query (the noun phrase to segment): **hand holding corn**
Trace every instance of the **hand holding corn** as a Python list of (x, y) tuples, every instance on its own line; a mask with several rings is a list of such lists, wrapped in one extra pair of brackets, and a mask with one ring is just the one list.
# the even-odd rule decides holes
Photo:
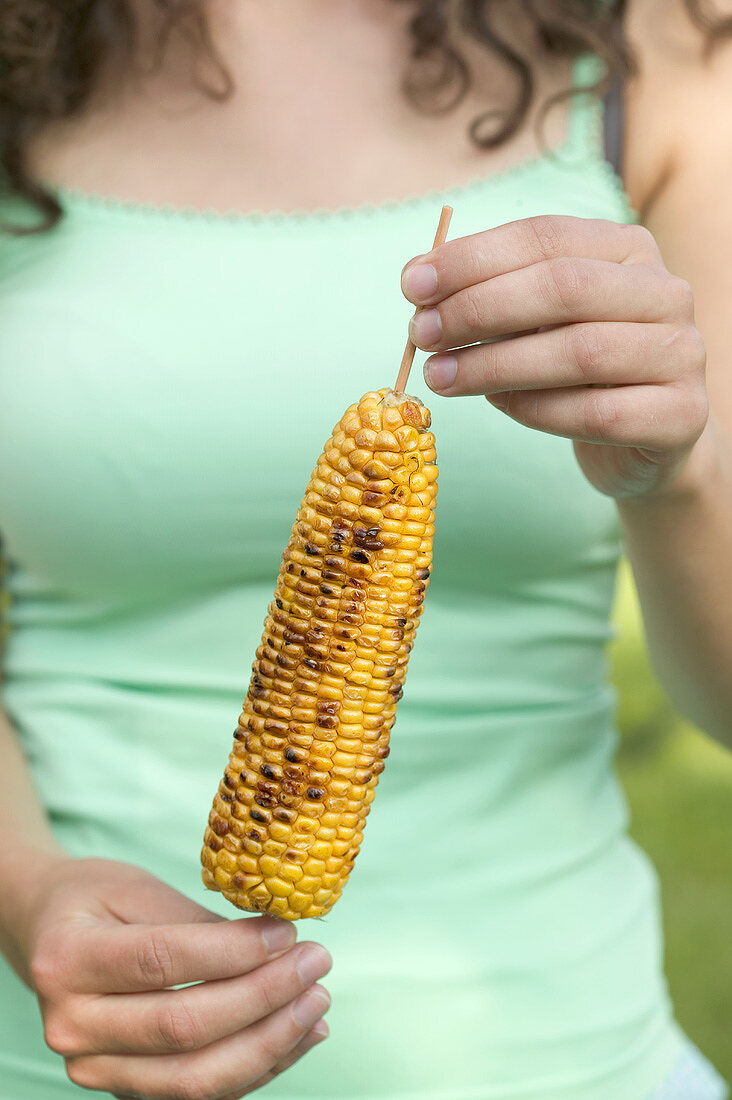
[(33, 889), (0, 930), (22, 975), (37, 993), (48, 1046), (64, 1058), (69, 1079), (79, 1086), (122, 1096), (156, 1097), (190, 1095), (205, 1097), (241, 1096), (263, 1086), (329, 1035), (322, 1017), (329, 1007), (328, 993), (316, 982), (330, 970), (330, 956), (319, 944), (297, 943), (293, 925), (265, 918), (226, 921), (140, 869), (123, 863), (56, 856), (40, 861), (36, 851), (33, 861)]
[[(395, 388), (369, 392), (348, 408), (325, 445), (305, 493), (283, 556), (274, 598), (270, 605), (229, 760), (213, 804), (202, 850), (203, 880), (208, 889), (218, 890), (237, 907), (294, 920), (325, 915), (339, 898), (359, 853), (365, 823), (389, 749), (390, 736), (431, 571), (437, 474), (429, 410), (403, 392), (416, 348), (408, 341)], [(443, 206), (434, 246), (445, 240), (452, 210)]]

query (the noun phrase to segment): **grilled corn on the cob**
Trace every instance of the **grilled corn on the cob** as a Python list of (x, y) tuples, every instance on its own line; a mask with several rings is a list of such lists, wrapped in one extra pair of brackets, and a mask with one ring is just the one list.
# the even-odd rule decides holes
[(389, 739), (430, 574), (437, 471), (429, 411), (416, 399), (386, 389), (369, 393), (347, 410), (325, 446), (301, 503), (283, 559), (230, 758), (211, 811), (202, 854), (204, 883), (242, 909), (263, 912), (293, 920), (326, 914), (341, 894), (359, 850), (366, 818), (389, 748)]

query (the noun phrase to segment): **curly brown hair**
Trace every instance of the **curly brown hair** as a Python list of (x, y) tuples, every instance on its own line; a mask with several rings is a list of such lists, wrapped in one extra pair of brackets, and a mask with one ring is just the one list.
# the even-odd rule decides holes
[[(24, 197), (34, 205), (42, 218), (36, 229), (52, 228), (63, 214), (55, 195), (32, 178), (27, 166), (27, 149), (33, 134), (47, 123), (70, 117), (84, 109), (101, 71), (112, 55), (135, 57), (136, 27), (130, 0), (0, 0), (0, 190)], [(516, 94), (508, 109), (483, 111), (470, 125), (470, 136), (477, 146), (491, 149), (511, 137), (524, 122), (534, 99), (533, 65), (496, 29), (496, 13), (503, 0), (397, 0), (413, 4), (415, 10), (409, 25), (413, 45), (403, 81), (404, 92), (417, 109), (434, 115), (452, 110), (471, 87), (471, 69), (451, 38), (455, 15), (466, 35), (501, 59), (516, 81)], [(548, 54), (574, 56), (587, 51), (597, 53), (605, 62), (607, 74), (595, 89), (599, 94), (612, 77), (633, 72), (633, 57), (623, 32), (624, 0), (520, 0), (521, 8), (535, 26), (537, 45)], [(173, 29), (205, 52), (219, 79), (204, 82), (208, 94), (226, 96), (232, 87), (209, 35), (204, 10), (205, 0), (151, 0), (162, 16), (158, 53), (160, 57)], [(690, 18), (706, 36), (710, 46), (732, 32), (732, 18), (710, 13), (703, 0), (684, 0)], [(543, 105), (543, 113), (556, 101), (573, 94), (570, 88)]]

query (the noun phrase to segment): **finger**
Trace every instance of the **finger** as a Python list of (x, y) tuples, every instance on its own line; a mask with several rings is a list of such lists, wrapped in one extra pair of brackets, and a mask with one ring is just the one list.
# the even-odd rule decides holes
[(239, 1096), (253, 1092), (267, 1084), (277, 1076), (288, 1069), (303, 1057), (312, 1048), (326, 1039), (329, 1035), (328, 1025), (324, 1021), (320, 1021), (311, 1031), (307, 1033), (291, 1052), (282, 1059), (266, 1074), (247, 1088), (246, 1093), (235, 1093), (225, 1100), (238, 1100)]
[(166, 1100), (172, 1094), (218, 1098), (233, 1094), (242, 1094), (290, 1053), (326, 1012), (331, 1000), (323, 987), (314, 985), (293, 1003), (281, 1008), (252, 1026), (191, 1053), (160, 1055), (93, 1055), (67, 1059), (67, 1071), (71, 1081), (82, 1087), (132, 1095), (141, 1095), (152, 1100)]
[(558, 259), (542, 262), (521, 270), (508, 273), (460, 291), (434, 307), (418, 310), (410, 322), (410, 335), (416, 346), (428, 351), (459, 347), (496, 336), (552, 324), (601, 321), (647, 322), (678, 319), (690, 320), (692, 313), (689, 288), (686, 282), (661, 270), (640, 264), (624, 267), (605, 261), (577, 259)]
[(549, 215), (517, 220), (482, 232), (448, 241), (430, 252), (411, 259), (402, 271), (402, 291), (416, 306), (435, 303), (467, 287), (546, 260), (568, 257), (602, 260), (618, 263), (639, 263), (661, 266), (661, 256), (652, 234), (642, 226), (618, 223), (606, 220)]
[(686, 444), (707, 418), (703, 391), (691, 390), (673, 384), (623, 386), (609, 389), (580, 387), (562, 389), (514, 391), (489, 396), (488, 400), (516, 421), (549, 433), (585, 442), (644, 448), (651, 450), (665, 450)]
[(332, 963), (329, 953), (317, 943), (303, 942), (278, 958), (243, 976), (195, 985), (176, 991), (125, 994), (94, 998), (81, 1009), (76, 1029), (80, 1038), (72, 1053), (160, 1053), (196, 1050), (245, 1028), (295, 999), (301, 993), (330, 970)]
[(200, 923), (176, 925), (118, 925), (83, 930), (84, 950), (82, 956), (74, 955), (73, 989), (78, 992), (120, 993), (162, 989), (185, 983), (229, 978), (250, 972), (272, 957), (290, 948), (296, 940), (296, 932), (291, 923), (271, 918), (253, 917), (219, 923)]
[(704, 353), (701, 339), (694, 327), (623, 322), (598, 322), (554, 327), (548, 331), (471, 346), (428, 358), (424, 365), (425, 380), (432, 390), (445, 396), (475, 395), (506, 391), (574, 386), (590, 383), (614, 384), (673, 380), (685, 369), (699, 366)]

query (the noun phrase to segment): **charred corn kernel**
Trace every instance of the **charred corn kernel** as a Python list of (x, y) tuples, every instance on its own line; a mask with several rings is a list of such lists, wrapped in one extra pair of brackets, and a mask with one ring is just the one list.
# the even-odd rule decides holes
[(301, 503), (283, 558), (273, 602), (269, 608), (228, 766), (213, 802), (201, 858), (204, 883), (241, 909), (294, 919), (325, 915), (340, 896), (358, 854), (375, 787), (389, 752), (388, 744), (429, 579), (437, 473), (429, 412), (417, 400), (389, 390), (368, 393), (346, 411), (324, 448)]

